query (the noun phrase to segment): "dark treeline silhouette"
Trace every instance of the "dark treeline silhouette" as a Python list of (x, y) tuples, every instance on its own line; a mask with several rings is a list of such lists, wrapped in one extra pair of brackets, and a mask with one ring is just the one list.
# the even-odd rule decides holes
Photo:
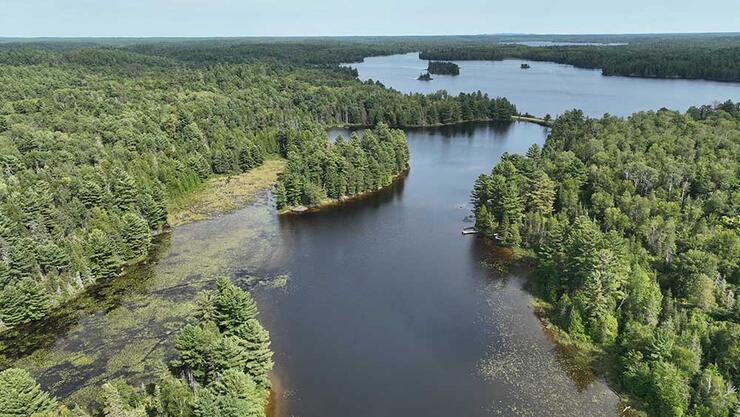
[(460, 74), (460, 70), (458, 65), (454, 63), (450, 62), (429, 61), (427, 70), (430, 74), (451, 75), (455, 76)]

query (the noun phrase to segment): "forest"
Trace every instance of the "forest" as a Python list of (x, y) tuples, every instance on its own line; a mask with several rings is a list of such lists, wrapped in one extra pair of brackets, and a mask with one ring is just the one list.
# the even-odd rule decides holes
[(259, 322), (256, 304), (248, 292), (243, 291), (232, 284), (229, 278), (219, 278), (215, 290), (200, 294), (194, 320), (179, 331), (174, 340), (177, 358), (162, 370), (154, 382), (142, 387), (132, 387), (119, 378), (104, 384), (100, 389), (101, 407), (91, 410), (75, 407), (71, 409), (43, 391), (26, 370), (13, 368), (0, 371), (0, 416), (13, 416), (85, 417), (94, 416), (117, 417), (144, 417), (148, 416), (177, 417), (185, 416), (202, 417), (264, 417), (271, 385), (268, 375), (273, 366), (269, 335)]
[(634, 77), (703, 79), (721, 81), (740, 81), (740, 47), (737, 42), (729, 38), (702, 39), (653, 40), (612, 46), (590, 45), (576, 45), (537, 47), (513, 44), (500, 44), (494, 43), (457, 46), (433, 46), (422, 50), (419, 58), (429, 60), (483, 60), (524, 59), (538, 61), (547, 61), (573, 65), (580, 68), (601, 69), (604, 75), (617, 75)]
[(454, 63), (450, 62), (430, 61), (428, 65), (427, 71), (431, 74), (449, 75), (456, 76), (460, 74), (460, 70), (458, 65)]
[(287, 138), (283, 147), (287, 165), (276, 187), (275, 194), (278, 209), (299, 206), (317, 206), (327, 199), (335, 200), (377, 190), (388, 186), (400, 175), (408, 169), (409, 152), (405, 134), (400, 130), (392, 130), (382, 123), (376, 129), (365, 131), (362, 135), (354, 134), (346, 141), (340, 135), (333, 144), (329, 145), (326, 132), (321, 129), (305, 129), (298, 133)]
[[(272, 155), (288, 157), (286, 144), (297, 145), (293, 137), (311, 137), (323, 127), (335, 125), (403, 126), (446, 124), (470, 120), (510, 120), (517, 109), (504, 98), (492, 99), (480, 93), (451, 96), (446, 93), (404, 95), (372, 82), (362, 83), (348, 70), (299, 67), (271, 60), (248, 64), (188, 65), (166, 57), (156, 57), (110, 48), (59, 50), (1, 48), (0, 53), (0, 241), (0, 329), (44, 317), (51, 308), (93, 283), (119, 275), (125, 266), (146, 258), (153, 237), (165, 230), (168, 202), (187, 195), (210, 176), (247, 172)], [(347, 189), (342, 186), (324, 191), (330, 196), (357, 193), (387, 182), (387, 166), (375, 167), (386, 155), (366, 159), (370, 170), (381, 169)], [(326, 186), (318, 179), (301, 190), (301, 200), (317, 196), (315, 186)], [(339, 152), (354, 152), (355, 141), (336, 147)], [(292, 164), (289, 171), (305, 169)]]
[(738, 288), (740, 281), (740, 103), (727, 102), (716, 106), (693, 107), (684, 114), (666, 110), (638, 113), (625, 119), (608, 116), (591, 120), (576, 110), (558, 117), (542, 149), (534, 144), (525, 155), (505, 155), (489, 174), (479, 175), (471, 194), (478, 229), (503, 244), (532, 254), (536, 267), (533, 278), (538, 295), (546, 303), (544, 316), (576, 345), (593, 352), (611, 381), (630, 397), (630, 403), (642, 411), (635, 414), (663, 417), (696, 416), (733, 417), (740, 409), (736, 388), (740, 382), (740, 302)]

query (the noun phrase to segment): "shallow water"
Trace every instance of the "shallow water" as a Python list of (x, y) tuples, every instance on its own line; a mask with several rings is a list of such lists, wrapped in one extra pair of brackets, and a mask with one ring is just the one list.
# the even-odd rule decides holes
[[(363, 63), (347, 64), (357, 69), (361, 80), (373, 79), (381, 82), (388, 87), (407, 93), (430, 93), (445, 89), (452, 94), (474, 92), (479, 90), (492, 96), (504, 96), (516, 105), (519, 111), (541, 116), (548, 114), (555, 116), (571, 109), (579, 108), (592, 117), (600, 117), (606, 113), (618, 116), (627, 116), (638, 111), (659, 109), (663, 107), (684, 112), (690, 107), (729, 100), (740, 101), (740, 83), (727, 83), (698, 80), (680, 80), (648, 79), (601, 75), (601, 71), (576, 68), (570, 65), (522, 60), (484, 61), (455, 61), (460, 67), (460, 76), (434, 75), (432, 81), (419, 81), (415, 79), (427, 68), (427, 61), (419, 59), (417, 53), (406, 54), (366, 58)], [(521, 69), (520, 65), (525, 62), (531, 65), (531, 69)]]

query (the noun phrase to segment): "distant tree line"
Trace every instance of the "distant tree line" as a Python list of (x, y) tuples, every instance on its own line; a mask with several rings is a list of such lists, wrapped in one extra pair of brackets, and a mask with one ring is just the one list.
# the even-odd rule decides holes
[(381, 189), (391, 184), (393, 180), (408, 168), (409, 152), (404, 132), (400, 130), (392, 130), (382, 124), (375, 129), (365, 131), (362, 135), (354, 134), (347, 140), (339, 136), (334, 143), (330, 145), (325, 131), (320, 129), (304, 130), (285, 139), (285, 156), (288, 162), (275, 191), (278, 208), (303, 205), (308, 206), (318, 205), (327, 198), (336, 199)]
[(667, 110), (635, 114), (628, 118), (586, 119), (580, 111), (571, 111), (558, 118), (542, 150), (534, 144), (525, 155), (504, 155), (489, 175), (483, 174), (476, 180), (472, 194), (477, 228), (487, 235), (496, 235), (503, 245), (528, 248), (536, 252), (536, 275), (541, 297), (552, 305), (546, 313), (550, 321), (568, 333), (574, 342), (599, 349), (614, 368), (609, 370), (615, 381), (648, 415), (662, 417), (696, 416), (733, 417), (740, 409), (736, 389), (740, 381), (740, 267), (740, 105), (728, 102), (717, 107), (703, 106), (681, 114)]
[(264, 417), (271, 385), (268, 375), (273, 367), (269, 336), (257, 319), (257, 307), (250, 294), (234, 286), (228, 278), (220, 278), (216, 290), (201, 294), (195, 323), (188, 325), (179, 332), (174, 342), (178, 357), (171, 363), (171, 370), (162, 370), (156, 381), (143, 388), (135, 388), (118, 379), (105, 383), (97, 392), (101, 407), (93, 410), (85, 410), (78, 407), (71, 410), (43, 391), (26, 370), (11, 368), (0, 372), (0, 416), (85, 417), (91, 415), (103, 417), (215, 417)]
[(460, 69), (458, 65), (452, 62), (429, 61), (427, 71), (431, 74), (449, 75), (456, 76), (460, 74)]
[(617, 75), (634, 77), (703, 79), (722, 81), (740, 81), (740, 39), (731, 44), (725, 41), (709, 42), (693, 42), (689, 40), (671, 42), (640, 43), (626, 45), (604, 46), (593, 45), (533, 47), (521, 45), (499, 44), (455, 46), (451, 47), (434, 47), (426, 49), (420, 54), (420, 59), (433, 60), (483, 60), (524, 59), (538, 61), (548, 61), (573, 65), (580, 68), (601, 69), (604, 75)]

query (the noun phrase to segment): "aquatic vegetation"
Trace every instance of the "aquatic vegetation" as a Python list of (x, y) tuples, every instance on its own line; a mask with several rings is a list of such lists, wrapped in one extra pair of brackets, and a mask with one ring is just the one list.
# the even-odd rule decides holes
[[(97, 401), (100, 386), (107, 381), (121, 376), (130, 382), (152, 381), (165, 363), (175, 355), (172, 339), (194, 312), (198, 292), (214, 287), (216, 275), (239, 276), (245, 272), (256, 278), (249, 282), (237, 280), (245, 288), (270, 288), (287, 284), (287, 277), (264, 269), (279, 245), (273, 209), (265, 196), (243, 209), (212, 219), (181, 226), (160, 238), (155, 256), (145, 263), (132, 267), (127, 273), (115, 280), (100, 283), (84, 291), (67, 306), (53, 313), (54, 321), (15, 329), (2, 335), (2, 352), (8, 357), (9, 365), (29, 370), (46, 389), (65, 402), (84, 404)], [(16, 330), (25, 332), (22, 336)]]

